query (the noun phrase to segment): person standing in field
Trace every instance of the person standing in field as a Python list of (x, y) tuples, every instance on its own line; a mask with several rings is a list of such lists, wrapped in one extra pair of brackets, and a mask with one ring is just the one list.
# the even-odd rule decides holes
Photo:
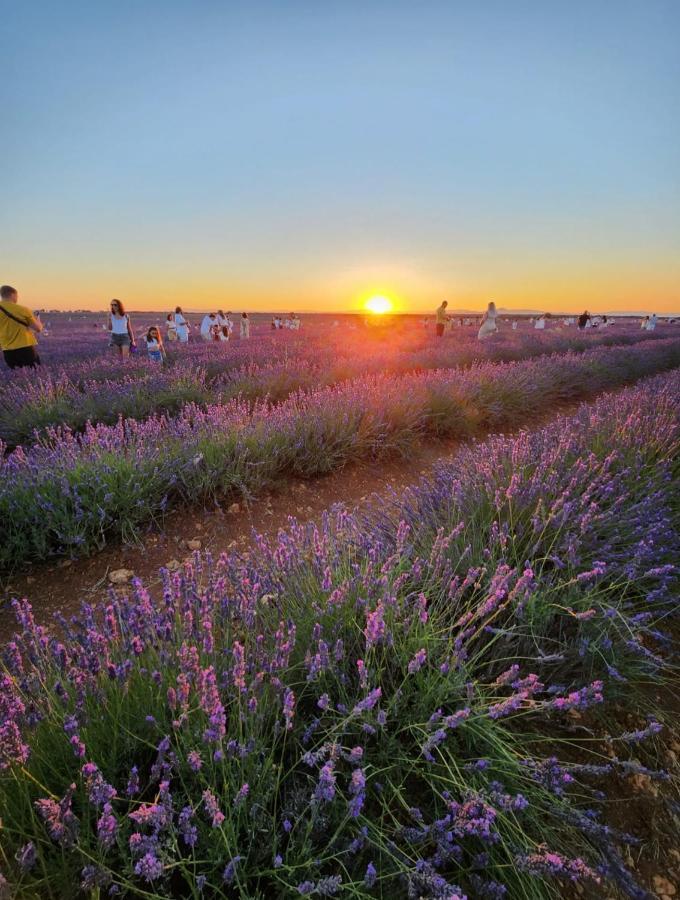
[(218, 319), (215, 313), (210, 313), (205, 315), (201, 323), (200, 332), (201, 336), (204, 341), (210, 341), (214, 339), (214, 332), (213, 328), (218, 326)]
[(497, 313), (494, 301), (490, 301), (487, 309), (482, 318), (482, 323), (478, 332), (478, 339), (482, 340), (498, 332), (498, 329), (496, 321)]
[(534, 324), (534, 328), (538, 330), (544, 330), (546, 325), (546, 318), (543, 314), (537, 318)]
[(586, 328), (587, 322), (591, 320), (591, 316), (587, 310), (583, 310), (585, 311), (578, 317), (578, 326), (579, 330), (583, 330)]
[(189, 339), (189, 324), (183, 314), (181, 306), (177, 306), (174, 315), (174, 321), (177, 338), (180, 343), (187, 343)]
[(438, 337), (442, 337), (444, 334), (445, 328), (447, 321), (446, 310), (448, 303), (445, 299), (436, 310), (436, 333)]
[(657, 318), (656, 314), (652, 314), (650, 318), (649, 316), (646, 325), (646, 330), (650, 331), (654, 331), (656, 327), (657, 322)]
[(248, 316), (246, 312), (243, 312), (241, 316), (240, 323), (240, 339), (249, 339), (250, 335), (250, 321)]
[(123, 303), (120, 300), (114, 299), (111, 302), (107, 323), (110, 339), (109, 346), (119, 355), (124, 358), (128, 357), (130, 352), (131, 347), (135, 345), (134, 333), (132, 329), (130, 317), (125, 311)]
[(0, 344), (6, 364), (10, 369), (40, 366), (40, 358), (36, 349), (37, 342), (36, 333), (43, 332), (43, 326), (38, 315), (28, 308), (18, 304), (18, 290), (8, 285), (3, 285), (0, 289)]
[(177, 340), (177, 335), (175, 323), (174, 319), (174, 315), (171, 313), (167, 315), (166, 319), (167, 339), (172, 342)]

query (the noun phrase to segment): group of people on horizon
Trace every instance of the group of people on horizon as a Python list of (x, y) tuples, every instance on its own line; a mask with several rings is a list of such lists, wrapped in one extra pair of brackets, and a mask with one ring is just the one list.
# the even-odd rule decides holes
[(284, 321), (280, 315), (273, 316), (271, 324), (271, 330), (279, 330), (285, 328), (292, 330), (299, 330), (301, 326), (301, 321), (297, 315), (292, 311)]
[[(442, 337), (447, 327), (463, 326), (475, 324), (479, 324), (478, 339), (483, 340), (498, 333), (498, 313), (494, 302), (490, 301), (486, 310), (481, 318), (476, 318), (456, 316), (452, 317), (447, 314), (448, 301), (444, 300), (435, 311), (435, 328), (437, 337)], [(576, 325), (579, 330), (602, 328), (606, 328), (616, 323), (612, 317), (607, 315), (593, 316), (586, 309), (579, 317), (572, 316), (560, 317), (556, 318), (556, 329)], [(543, 313), (536, 317), (532, 316), (528, 320), (535, 330), (546, 330), (548, 321), (553, 317), (548, 313)], [(656, 313), (643, 318), (640, 323), (640, 327), (645, 330), (654, 331), (657, 323)], [(512, 318), (511, 323), (512, 330), (517, 330), (518, 324), (517, 318)], [(426, 317), (423, 321), (423, 325), (427, 326), (430, 322)]]

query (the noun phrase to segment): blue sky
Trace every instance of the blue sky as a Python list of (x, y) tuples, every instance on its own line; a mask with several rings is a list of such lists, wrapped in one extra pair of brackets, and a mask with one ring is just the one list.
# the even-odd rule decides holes
[(239, 300), (253, 308), (345, 309), (373, 290), (394, 294), (404, 308), (425, 309), (446, 295), (453, 305), (482, 305), (490, 297), (505, 305), (563, 308), (567, 302), (612, 308), (680, 309), (680, 4), (673, 2), (270, 2), (114, 2), (3, 4), (1, 104), (4, 113), (0, 277), (37, 305), (102, 307), (113, 294), (140, 308), (194, 300), (197, 307)]

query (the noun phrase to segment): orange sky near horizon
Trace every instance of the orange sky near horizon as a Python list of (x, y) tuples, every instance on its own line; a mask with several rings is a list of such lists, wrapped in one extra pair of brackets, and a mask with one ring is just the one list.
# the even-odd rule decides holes
[(660, 315), (680, 315), (680, 265), (675, 272), (647, 274), (627, 270), (623, 265), (617, 274), (598, 271), (571, 273), (561, 278), (551, 272), (538, 272), (535, 278), (505, 277), (497, 280), (490, 274), (473, 284), (471, 277), (448, 283), (407, 272), (381, 277), (369, 271), (362, 277), (350, 272), (336, 278), (303, 280), (297, 285), (282, 280), (270, 287), (264, 279), (235, 280), (182, 277), (170, 279), (148, 273), (114, 277), (107, 274), (99, 278), (60, 271), (52, 277), (36, 277), (35, 272), (14, 271), (11, 283), (20, 291), (20, 301), (33, 308), (105, 310), (112, 296), (122, 299), (130, 309), (160, 311), (181, 305), (188, 310), (202, 311), (219, 308), (255, 312), (338, 313), (362, 311), (367, 297), (381, 294), (392, 300), (395, 313), (429, 314), (445, 298), (452, 309), (482, 310), (492, 298), (502, 308), (540, 310), (553, 313), (578, 312), (585, 308), (596, 313), (611, 311), (656, 313)]

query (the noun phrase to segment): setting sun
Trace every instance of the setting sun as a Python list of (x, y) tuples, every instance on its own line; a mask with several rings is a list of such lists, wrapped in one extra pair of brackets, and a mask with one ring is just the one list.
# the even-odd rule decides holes
[(384, 296), (378, 295), (369, 298), (365, 303), (365, 308), (373, 314), (384, 314), (391, 311), (393, 305), (391, 300)]

